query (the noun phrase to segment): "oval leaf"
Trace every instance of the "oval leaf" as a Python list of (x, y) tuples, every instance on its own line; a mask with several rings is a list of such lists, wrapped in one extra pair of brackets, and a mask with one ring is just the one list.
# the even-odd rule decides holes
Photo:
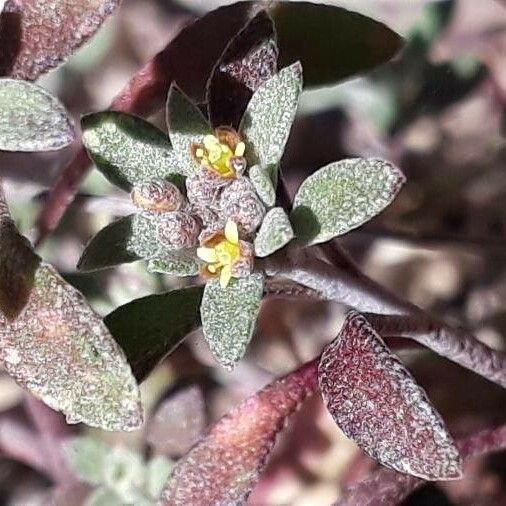
[(31, 83), (13, 79), (0, 79), (0, 150), (29, 152), (57, 150), (69, 145), (73, 140), (75, 136), (73, 123), (62, 104), (47, 91)]
[(387, 207), (397, 195), (405, 181), (405, 177), (399, 169), (390, 163), (379, 159), (363, 159), (355, 158), (332, 163), (322, 168), (306, 179), (300, 187), (294, 199), (294, 209), (291, 217), (295, 232), (298, 237), (312, 244), (324, 242), (358, 227), (371, 219)]
[(104, 322), (118, 344), (122, 347), (133, 370), (135, 377), (141, 382), (158, 363), (178, 346), (191, 331), (200, 325), (199, 310), (204, 287), (196, 286), (140, 298), (121, 306), (105, 317)]
[(249, 277), (238, 279), (233, 278), (226, 288), (222, 288), (218, 279), (212, 279), (206, 283), (201, 308), (201, 316), (204, 336), (209, 345), (211, 351), (218, 362), (228, 369), (232, 369), (243, 356), (252, 337), (263, 292), (263, 275), (259, 273), (253, 273)]
[(275, 205), (276, 193), (271, 176), (277, 172), (277, 168), (271, 171), (257, 165), (255, 165), (249, 169), (249, 173), (248, 174), (255, 190), (267, 207), (271, 207)]
[(395, 355), (388, 349), (383, 341), (363, 316), (355, 312), (350, 312), (337, 338), (326, 347), (321, 357), (318, 374), (321, 392), (327, 408), (342, 431), (370, 456), (386, 466), (398, 471), (428, 480), (447, 480), (461, 478), (462, 471), (459, 453), (439, 414), (434, 409), (422, 388), (417, 385), (414, 379)]
[(28, 80), (35, 80), (43, 73), (56, 66), (63, 61), (92, 36), (106, 18), (117, 6), (120, 0), (67, 0), (63, 1), (45, 0), (7, 0), (0, 18), (0, 75), (7, 75)]
[(255, 255), (259, 257), (265, 257), (273, 253), (283, 247), (294, 238), (294, 234), (288, 217), (282, 208), (278, 207), (270, 210), (266, 215), (256, 236), (254, 241)]
[(102, 321), (88, 305), (81, 294), (62, 279), (51, 266), (42, 263), (36, 273), (34, 286), (25, 309), (13, 323), (0, 317), (0, 357), (8, 372), (17, 382), (51, 407), (64, 413), (69, 423), (81, 422), (107, 430), (135, 430), (141, 425), (143, 416), (138, 387), (123, 353), (111, 336)]
[(83, 142), (96, 166), (108, 180), (129, 192), (135, 183), (159, 177), (164, 178), (171, 174), (178, 172), (177, 159), (166, 134), (148, 122), (137, 117), (125, 113), (113, 111), (108, 111), (85, 116), (82, 120)]
[(196, 248), (189, 248), (175, 251), (166, 251), (160, 256), (149, 260), (147, 270), (153, 273), (158, 273), (183, 277), (190, 276), (194, 276), (198, 274), (200, 269), (200, 263), (196, 254)]
[(258, 480), (265, 466), (278, 434), (283, 427), (286, 420), (317, 387), (315, 362), (311, 362), (298, 370), (274, 382), (241, 403), (213, 426), (208, 434), (184, 457), (177, 463), (162, 495), (161, 504), (175, 506), (240, 505), (245, 503), (254, 485)]

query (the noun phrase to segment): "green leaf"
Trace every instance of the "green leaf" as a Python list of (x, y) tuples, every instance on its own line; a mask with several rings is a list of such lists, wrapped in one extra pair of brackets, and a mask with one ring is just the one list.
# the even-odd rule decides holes
[(324, 242), (358, 227), (371, 219), (387, 207), (395, 198), (405, 181), (405, 177), (399, 169), (390, 163), (379, 159), (363, 159), (355, 158), (332, 163), (322, 168), (305, 180), (300, 187), (294, 199), (294, 209), (291, 216), (292, 223), (297, 237), (312, 244)]
[(138, 182), (158, 177), (165, 178), (170, 174), (180, 172), (176, 156), (166, 134), (141, 118), (121, 112), (107, 111), (85, 116), (82, 120), (83, 142), (96, 166), (110, 182), (130, 192), (133, 185)]
[(200, 266), (195, 247), (183, 250), (169, 251), (164, 252), (161, 256), (149, 260), (147, 270), (153, 273), (158, 273), (183, 277), (188, 276), (193, 276), (199, 273)]
[(29, 152), (58, 150), (69, 145), (75, 139), (75, 132), (73, 123), (62, 104), (47, 91), (34, 84), (21, 80), (2, 78), (0, 82), (0, 150)]
[(270, 172), (258, 165), (255, 165), (249, 169), (249, 177), (257, 193), (264, 203), (269, 207), (274, 206), (276, 197), (275, 189), (272, 181)]
[(158, 499), (168, 478), (173, 467), (173, 464), (170, 460), (163, 456), (159, 455), (151, 459), (147, 465), (145, 489), (147, 494), (154, 500)]
[(135, 430), (141, 425), (143, 416), (139, 390), (123, 352), (116, 343), (99, 317), (86, 302), (83, 295), (63, 280), (50, 265), (41, 263), (35, 275), (35, 282), (27, 304), (16, 320), (11, 323), (0, 316), (0, 358), (9, 374), (21, 385), (52, 408), (65, 414), (69, 423), (84, 423), (107, 430)]
[(64, 444), (64, 450), (67, 461), (75, 475), (82, 480), (88, 483), (95, 485), (103, 483), (105, 464), (111, 449), (109, 445), (97, 439), (90, 437), (76, 437)]
[(240, 133), (246, 144), (246, 156), (251, 167), (257, 164), (264, 167), (277, 165), (282, 157), (296, 112), (299, 95), (302, 89), (302, 69), (299, 62), (285, 68), (258, 88), (251, 98), (240, 124)]
[(283, 247), (294, 238), (294, 233), (289, 219), (284, 210), (280, 206), (270, 210), (266, 215), (256, 236), (254, 241), (255, 255), (259, 257), (265, 257), (275, 252)]
[(169, 136), (177, 156), (182, 173), (188, 176), (196, 173), (200, 167), (198, 163), (192, 158), (191, 149), (192, 144), (197, 143), (202, 143), (204, 136), (213, 133), (209, 124), (198, 108), (177, 86), (173, 85), (170, 90), (167, 101), (167, 123), (169, 131)]
[(145, 470), (143, 460), (139, 454), (124, 446), (118, 445), (111, 448), (107, 458), (104, 464), (104, 479), (103, 483), (111, 490), (112, 490), (123, 500), (122, 503), (133, 504), (137, 504), (136, 499), (141, 495), (139, 490), (143, 487), (145, 478)]
[(402, 47), (402, 38), (383, 24), (365, 16), (339, 7), (305, 2), (275, 2), (269, 11), (275, 25), (280, 53), (280, 66), (285, 66), (297, 60), (301, 62), (304, 69), (304, 78), (305, 86), (326, 86), (337, 82), (358, 73), (362, 73), (391, 59)]
[(230, 370), (243, 356), (252, 337), (263, 291), (263, 275), (254, 272), (250, 277), (238, 279), (233, 278), (226, 288), (221, 288), (219, 280), (215, 279), (208, 281), (205, 287), (201, 308), (201, 316), (204, 335), (217, 361)]
[(140, 381), (145, 378), (154, 367), (177, 347), (191, 331), (200, 325), (199, 310), (204, 287), (196, 286), (160, 294), (152, 295), (135, 300), (118, 308), (107, 316), (104, 321), (117, 343), (121, 346), (125, 353), (136, 377)]
[(86, 501), (84, 506), (124, 506), (123, 502), (117, 494), (113, 491), (105, 487), (100, 487), (93, 491), (88, 497)]

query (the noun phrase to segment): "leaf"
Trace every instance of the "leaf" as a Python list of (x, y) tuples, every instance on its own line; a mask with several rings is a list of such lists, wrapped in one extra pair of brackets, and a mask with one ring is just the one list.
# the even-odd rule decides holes
[(77, 269), (83, 272), (90, 272), (106, 268), (112, 267), (119, 264), (133, 262), (140, 259), (141, 257), (128, 249), (133, 233), (133, 223), (134, 215), (130, 215), (113, 222), (98, 232), (90, 241), (85, 248), (77, 264)]
[[(274, 206), (276, 197), (275, 189), (272, 181), (270, 172), (258, 165), (255, 165), (249, 169), (249, 177), (257, 193), (264, 203), (269, 207)], [(274, 172), (274, 175), (277, 170), (277, 168)]]
[(394, 200), (406, 179), (400, 170), (390, 163), (379, 159), (365, 159), (355, 158), (332, 163), (318, 170), (303, 182), (294, 198), (294, 209), (291, 217), (296, 236), (313, 244), (324, 242), (343, 234), (365, 223), (382, 211)]
[(160, 177), (165, 179), (169, 174), (178, 173), (177, 157), (174, 152), (166, 134), (143, 119), (125, 113), (113, 111), (106, 111), (85, 116), (82, 120), (83, 142), (96, 166), (108, 180), (129, 192), (135, 183)]
[(221, 288), (219, 279), (212, 279), (208, 281), (205, 287), (201, 308), (201, 316), (204, 336), (213, 354), (219, 363), (231, 370), (243, 356), (252, 336), (263, 292), (263, 276), (259, 273), (253, 273), (249, 277), (238, 279), (233, 278), (226, 288)]
[(88, 483), (95, 485), (103, 483), (105, 463), (107, 459), (111, 449), (109, 445), (97, 439), (90, 437), (77, 437), (72, 439), (64, 444), (64, 451), (66, 459), (75, 475), (82, 480)]
[(265, 257), (280, 249), (293, 239), (294, 234), (288, 217), (282, 208), (276, 207), (268, 211), (255, 238), (254, 245), (255, 251), (255, 255), (259, 257)]
[(198, 505), (236, 505), (245, 504), (250, 493), (265, 467), (269, 455), (274, 445), (277, 435), (282, 429), (286, 420), (317, 387), (315, 362), (311, 362), (294, 372), (272, 383), (245, 400), (217, 422), (205, 437), (191, 449), (189, 453), (177, 462), (162, 495), (160, 504), (173, 506)]
[(152, 458), (147, 465), (146, 474), (146, 480), (145, 489), (148, 496), (154, 500), (157, 500), (162, 492), (163, 487), (167, 480), (173, 467), (173, 463), (168, 459), (163, 456), (159, 455)]
[(167, 123), (171, 142), (177, 155), (181, 173), (188, 176), (196, 173), (200, 168), (199, 164), (193, 159), (191, 152), (191, 146), (195, 143), (202, 143), (205, 135), (213, 133), (207, 121), (198, 108), (177, 86), (173, 85), (170, 90), (167, 101)]
[(35, 284), (25, 308), (14, 322), (9, 322), (0, 317), (0, 357), (10, 375), (21, 385), (54, 409), (65, 413), (68, 423), (81, 422), (107, 430), (134, 430), (140, 426), (143, 417), (138, 387), (123, 353), (112, 338), (102, 321), (88, 305), (81, 294), (62, 279), (50, 265), (41, 263), (35, 275)]
[(380, 337), (361, 314), (353, 311), (348, 314), (338, 337), (326, 347), (321, 357), (319, 368), (319, 382), (324, 402), (339, 428), (370, 456), (389, 468), (428, 480), (447, 480), (460, 478), (462, 473), (460, 455), (440, 416), (434, 409), (422, 388), (417, 385), (414, 379), (399, 360), (386, 346)]
[(25, 307), (34, 283), (34, 278), (41, 258), (36, 255), (27, 239), (20, 235), (10, 216), (0, 181), (0, 313), (9, 320), (15, 319)]
[(0, 79), (0, 150), (29, 152), (58, 150), (67, 146), (74, 140), (75, 134), (73, 123), (62, 104), (57, 99), (44, 89), (31, 83), (13, 79)]
[(153, 273), (158, 273), (183, 277), (188, 276), (194, 276), (198, 274), (200, 269), (200, 264), (196, 255), (196, 248), (189, 248), (189, 249), (170, 251), (165, 251), (161, 256), (153, 258), (149, 260), (147, 270)]
[(358, 73), (363, 73), (391, 59), (402, 48), (402, 38), (383, 24), (360, 14), (335, 6), (316, 4), (308, 2), (275, 2), (269, 13), (274, 21), (280, 50), (279, 63), (281, 67), (288, 65), (295, 61), (300, 61), (304, 70), (305, 86), (325, 86), (335, 83)]
[(113, 491), (105, 487), (100, 487), (95, 490), (90, 494), (85, 503), (85, 506), (123, 506), (124, 504), (118, 495)]
[(273, 23), (266, 11), (260, 11), (230, 42), (215, 66), (208, 83), (207, 96), (208, 109), (211, 123), (215, 128), (227, 124), (237, 129), (247, 105), (254, 91), (277, 72), (277, 64), (278, 52)]
[(302, 89), (302, 68), (299, 62), (283, 69), (256, 90), (249, 103), (240, 124), (240, 133), (246, 144), (246, 156), (251, 167), (258, 164), (264, 167), (277, 165), (283, 154), (284, 150), (296, 112), (299, 95)]
[(67, 0), (63, 1), (45, 0), (7, 0), (0, 18), (0, 74), (28, 80), (35, 80), (42, 74), (55, 67), (65, 60), (79, 47), (91, 37), (118, 5), (119, 0)]
[(120, 307), (105, 317), (104, 322), (118, 344), (122, 347), (133, 370), (135, 376), (139, 381), (143, 380), (156, 365), (176, 348), (190, 332), (199, 326), (199, 310), (204, 287), (196, 286), (140, 298)]

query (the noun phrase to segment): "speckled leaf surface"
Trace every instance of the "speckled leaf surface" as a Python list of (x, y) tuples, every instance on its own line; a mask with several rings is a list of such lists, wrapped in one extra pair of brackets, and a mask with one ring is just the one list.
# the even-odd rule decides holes
[(250, 493), (265, 467), (269, 455), (274, 445), (277, 435), (282, 429), (287, 419), (317, 387), (315, 364), (310, 363), (298, 370), (274, 382), (245, 400), (215, 424), (206, 436), (189, 451), (176, 465), (167, 483), (160, 502), (164, 505), (177, 506), (240, 505), (245, 504)]
[(262, 166), (276, 165), (281, 159), (296, 112), (299, 96), (302, 89), (302, 66), (297, 62), (283, 69), (257, 89), (253, 95), (248, 105), (241, 121), (240, 132), (247, 145), (246, 155), (251, 166), (258, 164)]
[(254, 241), (255, 255), (259, 257), (265, 257), (273, 253), (283, 247), (294, 238), (294, 233), (290, 221), (284, 210), (280, 206), (270, 210), (266, 215), (256, 236)]
[(275, 205), (276, 193), (271, 177), (271, 171), (257, 165), (254, 166), (249, 169), (249, 177), (257, 193), (267, 207), (271, 207)]
[(65, 109), (58, 99), (42, 88), (31, 83), (19, 80), (5, 78), (0, 80), (0, 150), (29, 152), (58, 150), (69, 145), (73, 140), (75, 136), (74, 126)]
[(439, 414), (435, 410), (424, 392), (397, 357), (386, 347), (383, 341), (363, 316), (355, 312), (350, 312), (337, 338), (325, 348), (320, 361), (318, 374), (321, 392), (327, 408), (342, 431), (370, 456), (382, 464), (395, 470), (428, 480), (447, 480), (460, 478), (462, 471), (459, 453)]
[(190, 175), (196, 173), (200, 167), (198, 163), (192, 158), (191, 151), (191, 147), (193, 143), (202, 143), (204, 136), (213, 133), (206, 119), (197, 107), (177, 86), (173, 85), (170, 90), (167, 101), (167, 123), (169, 131), (170, 140), (178, 158), (178, 162), (181, 169), (180, 172), (185, 175)]
[(145, 378), (154, 367), (183, 341), (186, 336), (200, 324), (199, 312), (203, 291), (203, 286), (195, 286), (160, 294), (152, 295), (135, 300), (118, 308), (107, 316), (104, 321), (117, 343), (122, 347), (133, 370), (135, 376), (139, 381)]
[(166, 251), (160, 256), (149, 260), (147, 268), (149, 272), (158, 273), (183, 277), (188, 276), (193, 276), (199, 274), (200, 265), (195, 248), (173, 251)]
[(263, 291), (263, 275), (259, 273), (254, 273), (248, 277), (239, 279), (233, 278), (226, 288), (221, 288), (218, 279), (212, 279), (208, 281), (205, 287), (201, 308), (201, 316), (204, 335), (212, 352), (219, 363), (230, 370), (242, 358), (252, 337)]
[(332, 163), (318, 170), (303, 182), (295, 196), (291, 218), (296, 235), (302, 239), (312, 244), (324, 242), (360, 226), (381, 212), (394, 200), (405, 181), (403, 173), (391, 163), (378, 159), (363, 159), (355, 158)]
[(34, 278), (40, 259), (34, 252), (27, 239), (20, 235), (10, 216), (0, 181), (0, 313), (9, 320), (16, 318), (25, 306), (27, 302), (34, 283)]
[(179, 171), (177, 159), (166, 134), (148, 122), (134, 116), (125, 113), (113, 111), (108, 111), (85, 116), (82, 120), (83, 142), (90, 156), (100, 171), (113, 183), (128, 191), (135, 183), (159, 177), (163, 178)]
[(134, 430), (140, 426), (143, 417), (139, 391), (134, 377), (123, 352), (116, 343), (101, 320), (88, 305), (82, 295), (62, 279), (51, 266), (42, 263), (36, 272), (34, 285), (27, 304), (18, 318), (12, 323), (0, 317), (0, 357), (7, 371), (17, 382), (51, 407), (64, 413), (69, 423), (83, 422), (89, 425), (108, 430)]
[(7, 0), (0, 21), (0, 75), (7, 75), (28, 80), (35, 80), (43, 73), (61, 63), (93, 35), (105, 19), (119, 5), (119, 0)]

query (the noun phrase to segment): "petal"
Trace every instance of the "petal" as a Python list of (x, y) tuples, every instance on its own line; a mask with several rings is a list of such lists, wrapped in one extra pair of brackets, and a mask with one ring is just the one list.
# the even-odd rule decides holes
[(225, 265), (222, 269), (220, 275), (220, 285), (222, 289), (226, 288), (228, 285), (232, 276), (231, 269), (231, 265)]
[(214, 248), (200, 247), (199, 247), (196, 252), (198, 257), (202, 260), (208, 263), (214, 263), (218, 261), (216, 252)]
[(238, 230), (237, 226), (235, 222), (231, 220), (229, 220), (226, 224), (224, 234), (225, 232), (225, 236), (228, 241), (234, 244), (238, 244), (239, 242), (239, 237)]

